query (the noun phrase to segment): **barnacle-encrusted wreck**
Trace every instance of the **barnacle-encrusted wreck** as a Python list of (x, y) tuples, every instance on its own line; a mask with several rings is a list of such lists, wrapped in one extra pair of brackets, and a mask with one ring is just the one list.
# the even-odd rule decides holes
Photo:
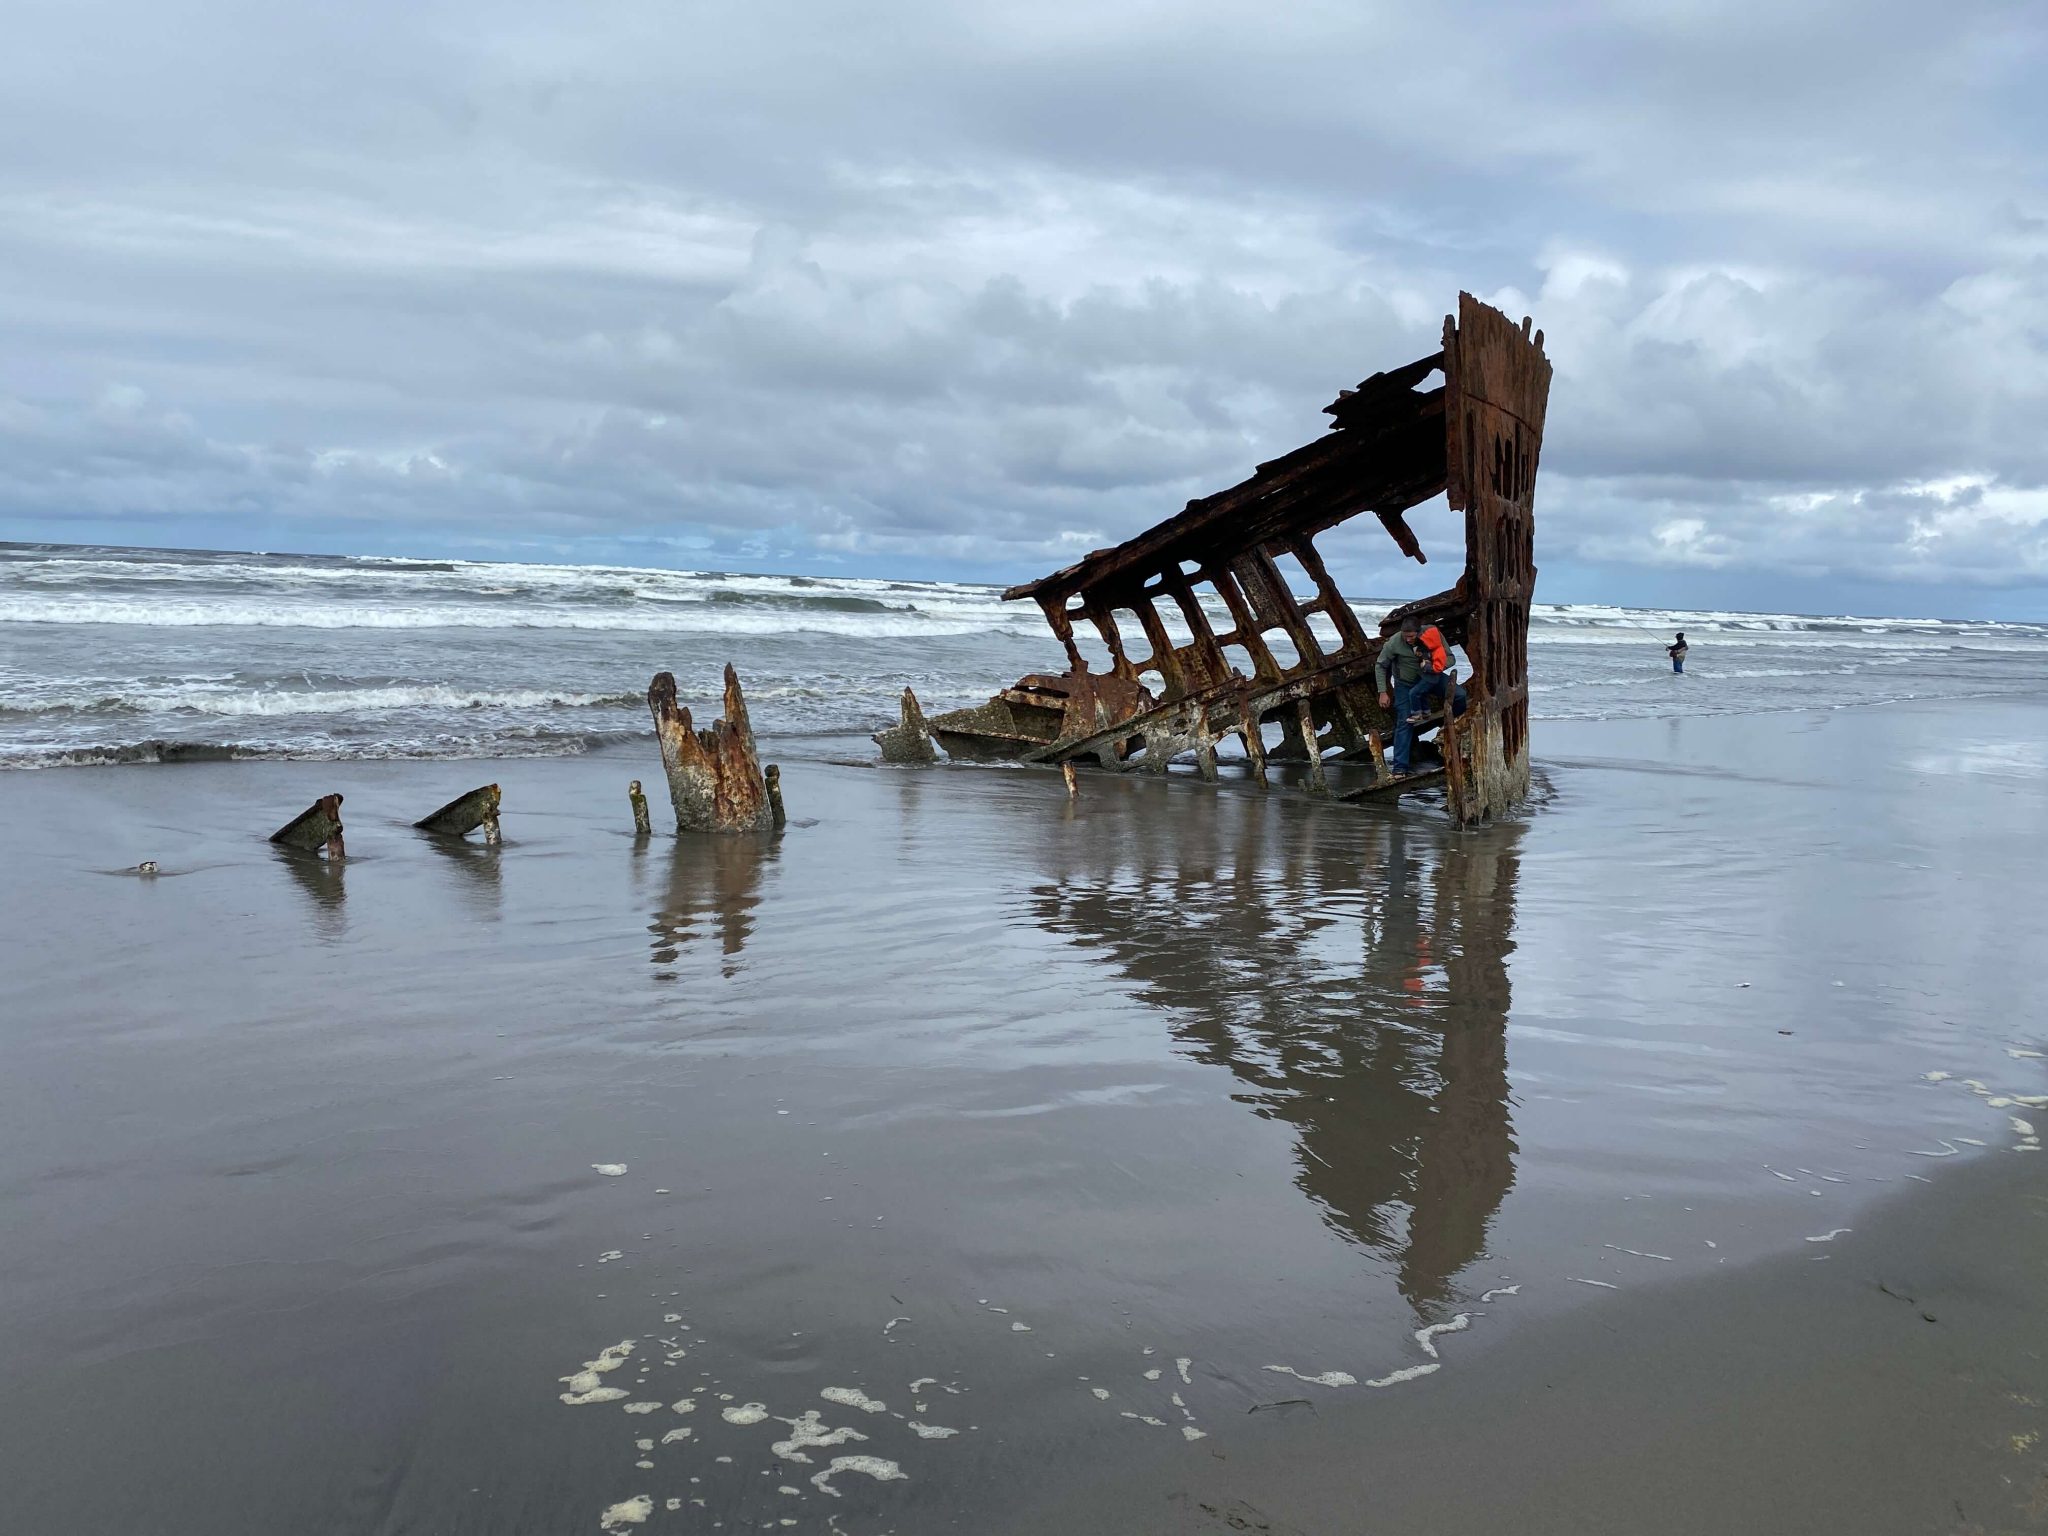
[[(1373, 672), (1382, 642), (1408, 615), (1435, 625), (1470, 658), (1469, 713), (1442, 726), (1443, 777), (1453, 817), (1468, 822), (1499, 814), (1524, 796), (1529, 784), (1526, 636), (1533, 577), (1533, 495), (1551, 373), (1540, 333), (1463, 293), (1438, 352), (1370, 378), (1326, 407), (1332, 430), (1132, 539), (1003, 595), (1037, 602), (1067, 653), (1066, 673), (1029, 675), (981, 706), (931, 718), (930, 729), (949, 754), (1053, 762), (1092, 759), (1107, 768), (1160, 770), (1187, 753), (1205, 779), (1217, 777), (1217, 743), (1236, 735), (1251, 772), (1263, 782), (1269, 759), (1303, 761), (1311, 790), (1326, 790), (1325, 758), (1368, 759), (1380, 767), (1374, 789), (1401, 790), (1423, 778), (1387, 779), (1380, 746), (1394, 724), (1378, 704)], [(1465, 568), (1452, 588), (1398, 608), (1370, 636), (1332, 581), (1314, 543), (1316, 535), (1363, 512), (1374, 513), (1406, 555), (1426, 561), (1403, 513), (1441, 493), (1465, 518)], [(1076, 622), (1088, 624), (1108, 648), (1108, 671), (1092, 671), (1076, 641)], [(1265, 726), (1277, 725), (1281, 740), (1268, 746)]]

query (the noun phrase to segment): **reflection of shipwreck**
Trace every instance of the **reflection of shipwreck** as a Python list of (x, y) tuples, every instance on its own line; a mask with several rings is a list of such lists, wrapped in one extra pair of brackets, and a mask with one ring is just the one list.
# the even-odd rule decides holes
[(1308, 818), (1281, 825), (1243, 801), (1210, 800), (1176, 819), (1123, 822), (1118, 839), (1069, 837), (1047, 848), (1027, 899), (1033, 917), (1047, 930), (1108, 961), (1146, 1004), (1161, 1009), (1183, 1051), (1235, 1075), (1243, 1104), (1294, 1130), (1299, 1188), (1322, 1208), (1332, 1229), (1392, 1262), (1400, 1291), (1422, 1314), (1461, 1295), (1459, 1276), (1487, 1251), (1490, 1226), (1516, 1175), (1507, 1050), (1521, 829), (1510, 825), (1480, 838), (1441, 838), (1391, 819), (1365, 824)]
[[(1217, 744), (1234, 735), (1262, 783), (1268, 759), (1303, 761), (1311, 788), (1324, 789), (1326, 757), (1378, 760), (1392, 722), (1379, 706), (1373, 674), (1382, 641), (1408, 614), (1435, 625), (1470, 658), (1469, 714), (1443, 725), (1444, 778), (1454, 816), (1466, 822), (1499, 813), (1525, 795), (1529, 781), (1526, 634), (1533, 577), (1533, 494), (1551, 370), (1538, 332), (1463, 294), (1457, 316), (1446, 318), (1443, 350), (1369, 379), (1328, 406), (1332, 431), (1127, 542), (1003, 595), (1035, 600), (1068, 653), (1065, 674), (1027, 676), (983, 705), (932, 718), (931, 731), (952, 755), (1056, 762), (1090, 758), (1108, 768), (1160, 770), (1187, 753), (1205, 779), (1217, 777)], [(1374, 512), (1405, 554), (1426, 559), (1402, 514), (1440, 493), (1465, 517), (1466, 567), (1453, 588), (1395, 610), (1371, 636), (1333, 583), (1313, 542), (1317, 534), (1362, 512)], [(1092, 627), (1108, 651), (1108, 670), (1091, 670), (1074, 635), (1078, 620)]]

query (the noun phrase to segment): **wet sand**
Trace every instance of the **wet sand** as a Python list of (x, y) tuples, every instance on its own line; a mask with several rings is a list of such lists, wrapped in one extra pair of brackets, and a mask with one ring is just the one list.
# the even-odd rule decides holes
[[(373, 1531), (946, 1530), (2023, 1530), (2042, 1518), (2041, 1215), (2048, 1080), (2037, 976), (2048, 710), (2003, 702), (1543, 729), (1544, 803), (1522, 822), (1458, 836), (1426, 812), (1345, 809), (1245, 788), (1087, 778), (1077, 806), (1042, 772), (841, 768), (844, 744), (776, 743), (796, 824), (778, 843), (633, 840), (623, 782), (660, 777), (647, 753), (500, 763), (213, 764), (0, 775), (0, 914), (11, 940), (0, 988), (0, 1365), (0, 1480), (23, 1527), (108, 1532)], [(271, 851), (260, 836), (330, 789), (345, 793), (351, 858), (341, 869)], [(487, 778), (506, 787), (505, 844), (441, 845), (406, 823)]]

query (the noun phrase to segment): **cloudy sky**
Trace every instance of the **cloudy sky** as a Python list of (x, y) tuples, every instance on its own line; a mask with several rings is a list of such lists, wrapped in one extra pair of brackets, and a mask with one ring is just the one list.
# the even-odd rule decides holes
[[(1021, 578), (1131, 533), (1319, 431), (1336, 388), (1430, 350), (1461, 286), (1544, 328), (1557, 369), (1537, 512), (1542, 596), (1558, 599), (2048, 617), (2048, 9), (2035, 0), (1562, 0), (1485, 4), (1165, 0), (745, 0), (362, 0), (340, 7), (239, 0), (15, 0), (0, 61), (0, 538)], [(1366, 526), (1331, 540), (1360, 591), (1431, 586)], [(1456, 536), (1441, 511), (1415, 520), (1450, 565)]]

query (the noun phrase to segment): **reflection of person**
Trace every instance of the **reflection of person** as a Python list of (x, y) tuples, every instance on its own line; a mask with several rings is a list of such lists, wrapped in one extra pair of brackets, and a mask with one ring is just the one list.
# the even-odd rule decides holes
[(1685, 659), (1689, 649), (1683, 632), (1677, 632), (1675, 643), (1667, 648), (1667, 655), (1671, 658), (1673, 674), (1683, 674)]

